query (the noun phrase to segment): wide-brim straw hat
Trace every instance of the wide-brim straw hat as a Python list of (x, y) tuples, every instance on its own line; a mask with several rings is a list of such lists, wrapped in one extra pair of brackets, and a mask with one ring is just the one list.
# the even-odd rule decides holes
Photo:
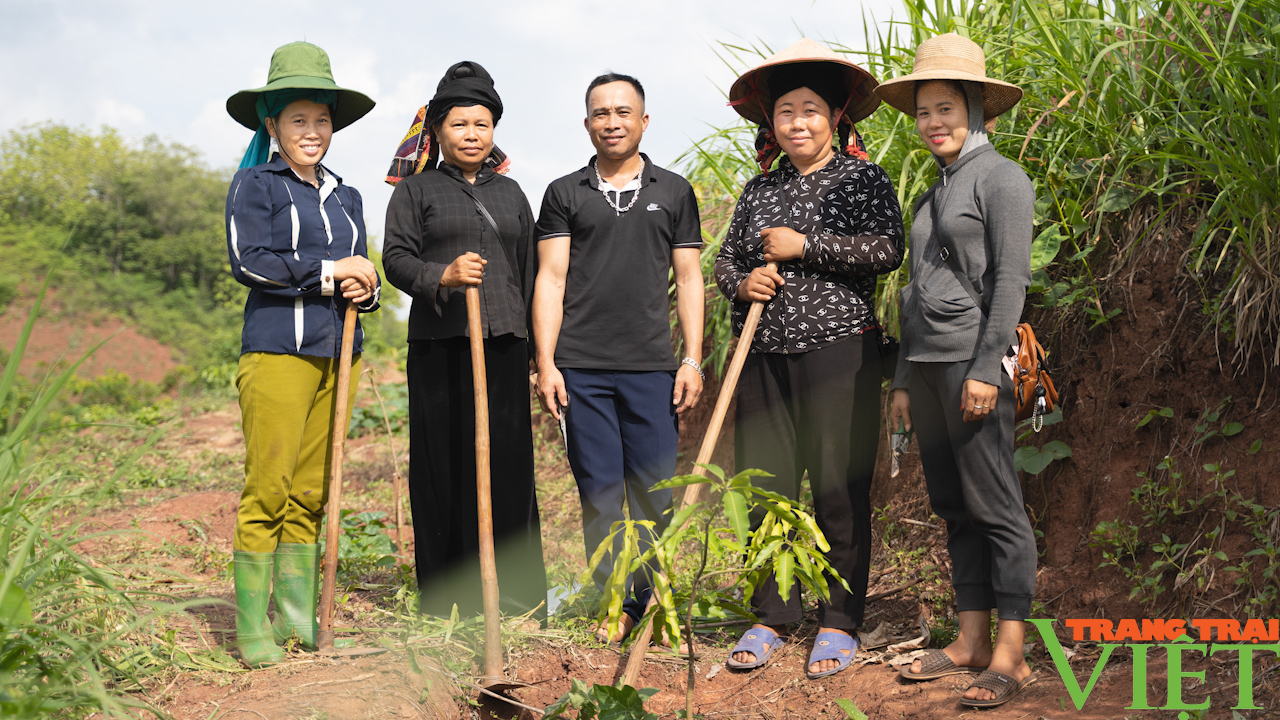
[(336, 91), (338, 99), (331, 118), (334, 131), (340, 130), (367, 114), (376, 104), (373, 100), (358, 91), (340, 87), (334, 81), (327, 52), (317, 46), (306, 42), (295, 42), (280, 47), (273, 53), (266, 86), (240, 91), (227, 99), (226, 108), (231, 117), (250, 130), (257, 130), (260, 124), (255, 105), (258, 96), (265, 92), (284, 89), (311, 89)]
[(782, 65), (819, 62), (835, 64), (841, 68), (846, 90), (852, 99), (845, 108), (845, 115), (854, 123), (869, 116), (878, 107), (880, 100), (873, 94), (878, 82), (866, 70), (824, 46), (808, 38), (803, 38), (798, 42), (775, 54), (746, 72), (732, 84), (729, 95), (730, 105), (744, 118), (759, 125), (765, 125), (771, 118), (775, 98), (770, 97), (769, 79), (774, 69)]
[(932, 80), (951, 80), (983, 83), (984, 116), (987, 121), (1009, 111), (1022, 97), (1024, 91), (1016, 85), (987, 77), (984, 52), (978, 44), (955, 33), (945, 33), (926, 40), (917, 47), (912, 74), (884, 81), (874, 91), (883, 102), (913, 117), (916, 113), (916, 83)]

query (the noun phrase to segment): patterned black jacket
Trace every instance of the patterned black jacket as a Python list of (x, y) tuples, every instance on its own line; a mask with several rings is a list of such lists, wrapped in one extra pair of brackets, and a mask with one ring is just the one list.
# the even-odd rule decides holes
[[(723, 294), (732, 300), (734, 332), (740, 334), (750, 303), (737, 300), (737, 288), (753, 269), (764, 265), (760, 230), (787, 225), (806, 236), (803, 258), (782, 263), (779, 270), (786, 283), (766, 305), (751, 348), (754, 353), (804, 353), (879, 327), (873, 311), (876, 276), (894, 270), (901, 264), (904, 252), (904, 232), (899, 203), (888, 175), (875, 164), (838, 153), (827, 165), (803, 177), (785, 157), (774, 172), (753, 178), (744, 188), (716, 262), (716, 280)], [(783, 188), (790, 211), (790, 222), (785, 221)]]

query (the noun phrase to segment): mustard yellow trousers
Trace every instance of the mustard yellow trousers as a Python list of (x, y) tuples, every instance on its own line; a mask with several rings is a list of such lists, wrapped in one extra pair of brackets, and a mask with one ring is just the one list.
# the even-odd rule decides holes
[[(239, 505), (233, 545), (235, 550), (273, 553), (278, 543), (316, 544), (327, 500), (338, 364), (336, 359), (257, 352), (241, 355), (236, 379), (246, 448), (245, 485)], [(346, 422), (360, 377), (360, 355), (353, 356)]]

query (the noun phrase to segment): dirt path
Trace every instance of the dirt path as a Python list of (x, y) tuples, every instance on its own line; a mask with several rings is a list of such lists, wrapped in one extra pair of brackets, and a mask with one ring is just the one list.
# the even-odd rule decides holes
[[(354, 587), (341, 594), (337, 624), (340, 629), (364, 628), (365, 632), (348, 632), (362, 647), (386, 652), (365, 657), (325, 658), (294, 652), (283, 666), (247, 673), (223, 653), (224, 666), (166, 676), (146, 694), (175, 719), (247, 718), (317, 720), (324, 718), (485, 718), (493, 707), (469, 705), (464, 696), (475, 697), (431, 664), (430, 654), (405, 651), (406, 632), (386, 611), (392, 591)], [(1174, 711), (1131, 711), (1132, 667), (1128, 653), (1117, 653), (1102, 673), (1083, 711), (1078, 711), (1042, 647), (1030, 653), (1039, 680), (1005, 708), (983, 712), (962, 709), (956, 701), (968, 683), (962, 676), (923, 684), (903, 683), (891, 666), (861, 652), (858, 667), (830, 678), (812, 681), (803, 678), (804, 661), (812, 644), (810, 623), (761, 671), (741, 675), (722, 668), (736, 629), (709, 636), (696, 667), (696, 711), (706, 718), (848, 718), (836, 700), (848, 700), (871, 718), (981, 717), (996, 720), (1052, 718), (1175, 718)], [(174, 624), (177, 648), (233, 648), (233, 591), (227, 569), (239, 489), (221, 486), (188, 491), (173, 489), (136, 493), (121, 507), (93, 518), (93, 529), (118, 532), (81, 544), (81, 551), (104, 562), (144, 564), (171, 574), (163, 583), (178, 597), (200, 601)], [(512, 694), (526, 705), (543, 708), (568, 691), (572, 678), (609, 685), (622, 673), (618, 649), (572, 643), (576, 623), (559, 620), (546, 632), (508, 637), (507, 674), (533, 685)], [(540, 445), (539, 470), (547, 563), (563, 578), (581, 570), (580, 520), (571, 484), (551, 445)], [(242, 453), (235, 405), (187, 418), (167, 439), (179, 458), (229, 463)], [(385, 439), (369, 436), (351, 441), (348, 494), (353, 509), (391, 511), (391, 462)], [(686, 671), (683, 662), (657, 652), (647, 664), (639, 685), (660, 689), (648, 709), (667, 719), (683, 708)], [(916, 587), (868, 604), (868, 625), (886, 623), (896, 631), (911, 633), (927, 595), (916, 597)], [(1205, 716), (1230, 718), (1235, 696), (1231, 662), (1194, 663), (1189, 669), (1206, 671), (1214, 708)], [(924, 568), (933, 563), (944, 578), (949, 569), (938, 553), (941, 529), (900, 524), (896, 543), (928, 549), (914, 561)], [(1165, 697), (1163, 653), (1152, 653), (1150, 698), (1157, 705)], [(1072, 665), (1085, 684), (1098, 652), (1085, 647)], [(901, 579), (892, 573), (875, 582), (870, 593), (892, 589)], [(1188, 680), (1185, 695), (1189, 702), (1204, 696), (1205, 687)], [(472, 669), (458, 665), (455, 652), (452, 667), (464, 676)], [(498, 716), (534, 718), (536, 714), (525, 711)], [(1266, 717), (1256, 710), (1243, 717)]]

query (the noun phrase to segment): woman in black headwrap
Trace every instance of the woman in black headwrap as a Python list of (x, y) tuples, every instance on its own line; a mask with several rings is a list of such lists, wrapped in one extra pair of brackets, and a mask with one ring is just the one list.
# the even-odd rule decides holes
[(504, 110), (488, 73), (477, 63), (461, 62), (448, 69), (430, 103), (420, 110), (394, 161), (387, 180), (396, 186), (387, 211), (383, 259), (388, 281), (414, 298), (409, 319), (407, 368), (410, 411), (410, 489), (421, 613), (448, 616), (454, 604), (464, 616), (482, 611), (475, 475), (474, 400), (464, 290), (467, 285), (479, 286), (492, 442), (492, 496), (497, 566), (503, 612), (545, 617), (546, 584), (535, 490), (528, 375), (528, 311), (536, 269), (533, 216), (519, 184), (504, 176), (505, 159), (493, 144), (493, 131)]

